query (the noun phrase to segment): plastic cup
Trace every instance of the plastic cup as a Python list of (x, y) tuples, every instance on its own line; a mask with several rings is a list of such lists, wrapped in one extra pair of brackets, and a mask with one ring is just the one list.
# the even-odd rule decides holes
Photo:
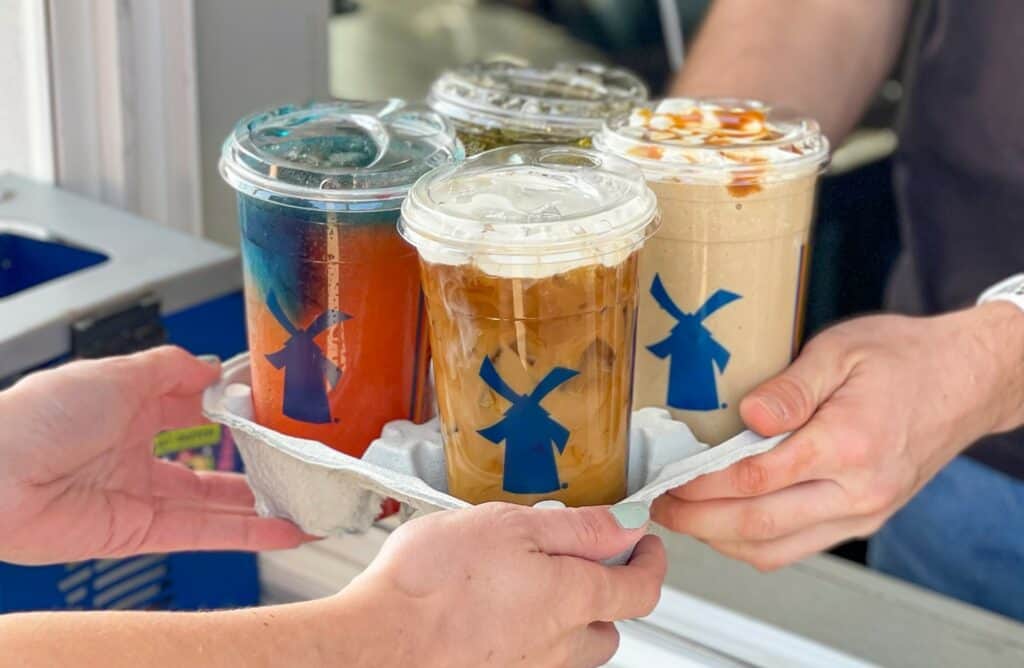
[(260, 423), (285, 434), (317, 440), (352, 456), (360, 456), (388, 421), (403, 418), (419, 422), (431, 416), (432, 407), (427, 390), (428, 346), (416, 255), (397, 234), (396, 225), (400, 204), (410, 186), (424, 171), (462, 158), (462, 150), (448, 122), (434, 112), (393, 100), (379, 103), (342, 102), (276, 108), (241, 119), (224, 144), (220, 168), (224, 179), (237, 190), (255, 418)]
[(640, 271), (641, 290), (635, 394), (637, 406), (665, 406), (704, 442), (717, 445), (743, 429), (738, 403), (751, 390), (791, 362), (801, 335), (816, 184), (828, 158), (828, 144), (815, 121), (746, 99), (667, 99), (654, 108), (641, 108), (612, 120), (594, 142), (597, 149), (624, 157), (639, 165), (658, 198), (663, 223), (658, 233), (643, 249)]
[(525, 143), (560, 144), (588, 147), (594, 134), (600, 131), (605, 120), (647, 100), (648, 92), (644, 83), (631, 72), (594, 63), (561, 63), (547, 69), (500, 61), (473, 64), (446, 71), (433, 83), (427, 99), (427, 105), (451, 119), (469, 155), (499, 147)]
[(498, 500), (530, 505), (550, 498), (572, 506), (614, 503), (626, 495), (639, 249), (657, 226), (656, 201), (638, 169), (623, 160), (579, 148), (522, 146), (487, 151), (459, 166), (438, 168), (417, 182), (403, 206), (400, 232), (419, 251), (430, 326), (437, 393), (446, 454), (449, 492), (473, 503)]

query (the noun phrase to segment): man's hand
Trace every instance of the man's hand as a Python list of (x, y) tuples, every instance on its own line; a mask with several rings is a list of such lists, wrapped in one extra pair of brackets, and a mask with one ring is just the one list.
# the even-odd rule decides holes
[(219, 377), (219, 365), (207, 364), (178, 348), (164, 347), (130, 356), (79, 362), (33, 374), (0, 395), (0, 559), (21, 563), (48, 563), (149, 552), (202, 549), (259, 550), (293, 547), (307, 537), (285, 520), (258, 518), (253, 509), (253, 497), (242, 475), (229, 473), (195, 473), (181, 465), (159, 460), (153, 456), (153, 438), (159, 431), (201, 424), (201, 392)]
[[(660, 538), (644, 535), (646, 528), (638, 520), (621, 527), (607, 508), (539, 509), (490, 502), (467, 510), (436, 513), (402, 526), (390, 537), (369, 569), (339, 595), (338, 603), (364, 610), (363, 617), (376, 625), (381, 644), (395, 652), (377, 665), (510, 666), (602, 666), (618, 649), (618, 633), (611, 621), (648, 615), (657, 603), (667, 563)], [(629, 565), (608, 567), (595, 562), (621, 553), (640, 540)], [(638, 504), (625, 504), (644, 520), (647, 510)], [(369, 645), (376, 644), (373, 631), (368, 631)]]
[(775, 569), (850, 538), (871, 535), (962, 449), (986, 434), (1015, 428), (1021, 421), (1024, 398), (1024, 313), (1006, 303), (986, 305), (930, 319), (889, 316), (864, 317), (836, 326), (812, 340), (791, 367), (753, 391), (741, 404), (741, 413), (748, 426), (765, 437), (793, 430), (794, 434), (770, 452), (747, 459), (723, 471), (704, 476), (661, 497), (654, 505), (653, 518), (671, 529), (697, 537), (724, 554), (746, 561), (763, 570)]

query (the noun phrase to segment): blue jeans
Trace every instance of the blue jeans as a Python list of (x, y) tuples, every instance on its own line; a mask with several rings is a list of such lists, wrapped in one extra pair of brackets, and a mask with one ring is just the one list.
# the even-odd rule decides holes
[(1024, 483), (965, 457), (958, 457), (934, 478), (870, 540), (867, 561), (874, 569), (1024, 622)]

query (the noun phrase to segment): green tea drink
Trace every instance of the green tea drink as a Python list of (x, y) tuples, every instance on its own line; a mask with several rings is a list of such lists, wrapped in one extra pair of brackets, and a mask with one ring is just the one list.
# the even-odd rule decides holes
[(605, 120), (646, 101), (649, 92), (643, 82), (627, 70), (590, 63), (561, 63), (550, 69), (536, 68), (503, 62), (474, 64), (446, 71), (433, 84), (427, 98), (428, 105), (451, 120), (469, 156), (493, 148), (517, 144), (562, 144), (589, 147), (593, 135), (599, 132)]
[(743, 429), (738, 409), (741, 399), (757, 385), (783, 369), (792, 359), (801, 332), (809, 253), (809, 239), (817, 180), (828, 159), (828, 143), (813, 120), (775, 110), (757, 101), (723, 99), (671, 99), (612, 120), (595, 141), (597, 148), (628, 158), (640, 167), (658, 198), (663, 223), (657, 235), (642, 250), (640, 265), (640, 296), (635, 391), (636, 406), (666, 406), (676, 419), (686, 422), (701, 441), (717, 445)]

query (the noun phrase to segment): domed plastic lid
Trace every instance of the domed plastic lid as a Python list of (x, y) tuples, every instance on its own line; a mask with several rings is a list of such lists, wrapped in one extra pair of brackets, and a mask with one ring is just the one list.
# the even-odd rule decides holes
[(609, 120), (600, 134), (594, 138), (595, 148), (625, 157), (641, 167), (649, 179), (702, 183), (727, 184), (752, 180), (763, 181), (782, 180), (820, 171), (828, 164), (829, 145), (815, 120), (753, 100), (718, 98), (673, 98), (661, 101), (654, 108), (640, 107)]
[(549, 69), (534, 68), (507, 62), (491, 62), (474, 64), (446, 71), (432, 86), (426, 102), (430, 107), (451, 118), (467, 123), (490, 127), (498, 126), (532, 132), (548, 132), (587, 135), (597, 132), (608, 117), (624, 112), (648, 99), (648, 91), (644, 83), (629, 71), (593, 63), (561, 63)]
[(399, 231), (429, 261), (455, 265), (471, 261), (487, 266), (500, 275), (536, 275), (528, 266), (559, 265), (558, 271), (593, 262), (616, 263), (641, 244), (656, 228), (657, 204), (640, 171), (626, 160), (580, 148), (520, 145), (487, 151), (460, 164), (438, 168), (422, 177), (411, 190), (403, 205)]
[(342, 101), (299, 106), (285, 106), (257, 113), (242, 119), (224, 142), (220, 164), (221, 174), (234, 188), (249, 195), (297, 207), (333, 210), (346, 209), (397, 209), (410, 186), (424, 173), (437, 166), (463, 159), (464, 153), (449, 122), (437, 113), (425, 107), (408, 105), (401, 99), (379, 102)]

